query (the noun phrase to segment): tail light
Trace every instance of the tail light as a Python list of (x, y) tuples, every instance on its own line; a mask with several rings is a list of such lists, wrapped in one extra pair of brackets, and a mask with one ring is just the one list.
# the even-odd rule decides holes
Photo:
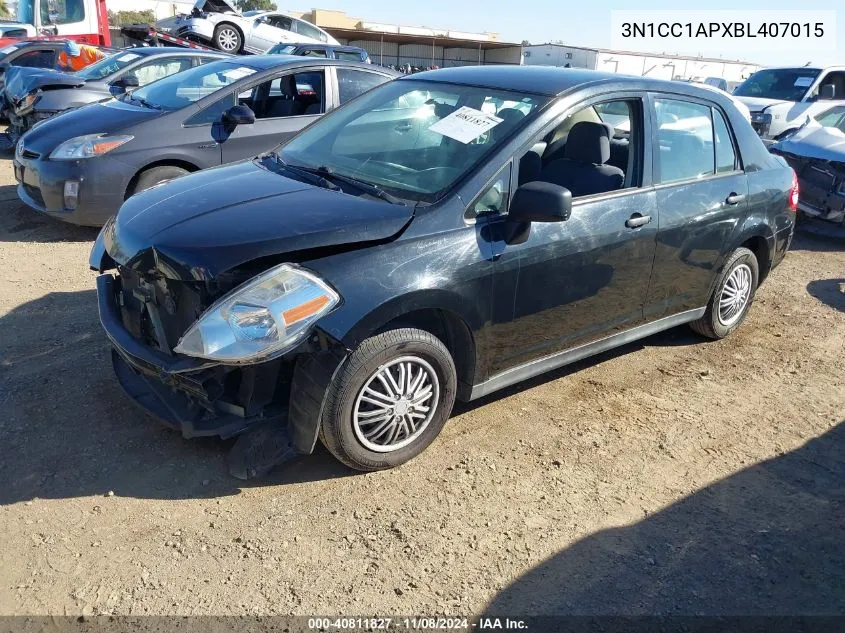
[(788, 202), (789, 208), (792, 212), (796, 212), (797, 210), (799, 198), (799, 185), (796, 173), (795, 173), (793, 169), (792, 178), (792, 183), (791, 187), (789, 191), (789, 195)]

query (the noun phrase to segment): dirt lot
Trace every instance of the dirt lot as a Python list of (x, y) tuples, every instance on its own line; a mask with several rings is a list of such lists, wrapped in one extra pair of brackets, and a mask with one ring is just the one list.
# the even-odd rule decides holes
[(286, 466), (261, 485), (243, 485), (226, 475), (224, 442), (186, 441), (134, 410), (113, 378), (96, 314), (94, 276), (85, 263), (94, 232), (61, 225), (27, 210), (15, 199), (10, 160), (0, 160), (0, 581), (0, 614), (470, 614), (489, 609), (514, 613), (845, 613), (845, 244), (799, 236), (784, 264), (769, 277), (744, 327), (722, 343), (703, 342), (682, 327), (459, 410), (425, 456), (394, 471), (361, 475), (339, 466), (324, 450)]

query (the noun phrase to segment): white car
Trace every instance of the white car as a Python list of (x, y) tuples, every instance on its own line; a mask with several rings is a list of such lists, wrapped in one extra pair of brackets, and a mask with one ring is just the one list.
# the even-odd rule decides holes
[(745, 103), (751, 111), (752, 124), (762, 139), (768, 144), (787, 135), (802, 125), (808, 116), (812, 117), (836, 105), (845, 103), (845, 66), (823, 68), (807, 67), (769, 68), (755, 72), (734, 90), (733, 95)]
[(190, 14), (178, 16), (157, 22), (157, 26), (177, 36), (206, 44), (227, 53), (249, 53), (262, 54), (278, 43), (316, 43), (339, 44), (332, 36), (313, 24), (280, 12), (264, 11), (249, 11), (241, 13), (229, 0), (197, 0)]

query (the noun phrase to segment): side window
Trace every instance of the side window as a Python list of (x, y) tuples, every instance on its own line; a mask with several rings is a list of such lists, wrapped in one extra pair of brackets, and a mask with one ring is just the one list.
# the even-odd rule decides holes
[(467, 212), (466, 217), (471, 220), (485, 214), (495, 214), (499, 215), (508, 213), (508, 204), (510, 196), (511, 164), (510, 161), (493, 179), (473, 202)]
[(335, 50), (334, 53), (336, 59), (344, 61), (349, 61), (358, 62), (363, 61), (367, 58), (360, 53), (347, 51), (339, 51)]
[(737, 168), (737, 160), (731, 136), (726, 122), (721, 112), (713, 108), (713, 114), (714, 120), (715, 142), (716, 173), (731, 172)]
[(144, 86), (155, 81), (182, 71), (191, 67), (191, 58), (172, 58), (165, 60), (153, 61), (135, 68), (127, 73), (134, 75), (138, 78), (139, 86)]
[(833, 100), (840, 100), (845, 99), (845, 72), (841, 71), (833, 71), (828, 73), (827, 73), (814, 91), (810, 98), (811, 102), (818, 100), (822, 87), (828, 85), (833, 85)]
[(324, 113), (324, 70), (289, 74), (266, 81), (239, 95), (239, 101), (249, 106), (255, 113), (257, 119), (266, 119), (319, 114)]
[(235, 104), (234, 93), (229, 93), (201, 110), (201, 111), (195, 114), (185, 121), (185, 125), (194, 125), (211, 124), (222, 120), (223, 113)]
[(359, 95), (385, 82), (387, 78), (376, 73), (345, 68), (337, 68), (337, 75), (339, 94), (339, 102), (341, 106)]
[(711, 115), (711, 109), (707, 106), (679, 100), (657, 98), (655, 102), (657, 119), (658, 161), (657, 175), (660, 182), (665, 183), (704, 177), (715, 173), (713, 130)]
[(518, 165), (518, 185), (536, 181), (548, 182), (568, 189), (574, 198), (595, 195), (642, 186), (643, 126), (643, 99), (629, 98), (592, 104), (569, 112), (538, 134), (529, 148), (520, 157)]
[(307, 49), (303, 51), (302, 56), (306, 56), (322, 58), (326, 58), (327, 54), (325, 49)]
[(326, 42), (327, 38), (325, 34), (317, 28), (309, 23), (302, 20), (293, 20), (293, 26), (297, 33), (318, 41)]
[(49, 0), (41, 3), (41, 14), (42, 24), (66, 24), (84, 21), (85, 17), (84, 0)]
[(50, 68), (54, 66), (56, 58), (56, 51), (48, 49), (46, 50), (33, 50), (22, 54), (12, 61), (10, 65), (14, 66), (23, 67)]
[(292, 19), (286, 16), (275, 15), (267, 17), (267, 23), (271, 26), (284, 30), (289, 31), (291, 30)]

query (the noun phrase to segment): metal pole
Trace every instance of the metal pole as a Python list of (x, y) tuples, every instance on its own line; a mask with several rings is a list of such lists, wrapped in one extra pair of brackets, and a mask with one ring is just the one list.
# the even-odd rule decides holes
[(384, 64), (383, 56), (384, 44), (384, 38), (383, 33), (380, 38), (380, 60), (379, 64), (383, 66)]
[(481, 42), (479, 42), (478, 49), (478, 65), (482, 65), (482, 46)]

